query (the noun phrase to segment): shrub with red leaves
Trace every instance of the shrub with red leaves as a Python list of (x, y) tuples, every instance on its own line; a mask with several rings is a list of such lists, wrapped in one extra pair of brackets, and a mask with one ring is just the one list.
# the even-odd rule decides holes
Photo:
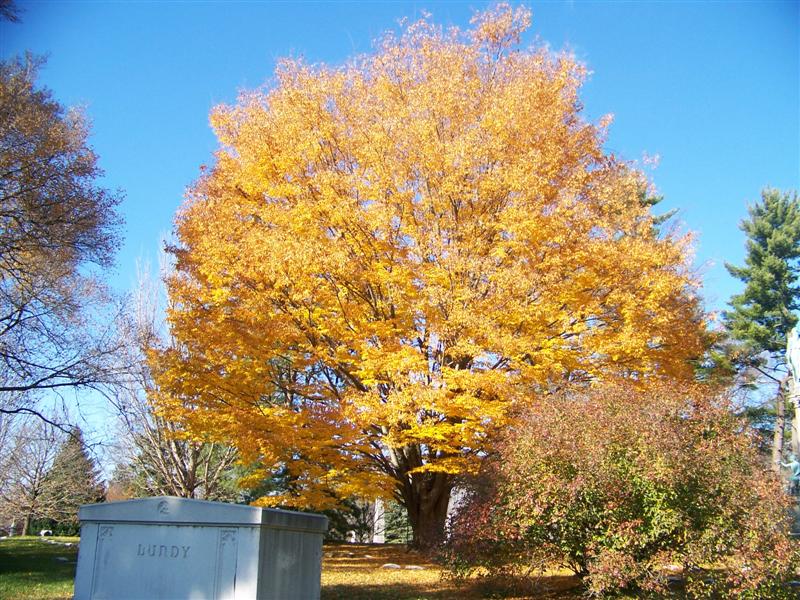
[(556, 566), (567, 567), (583, 577), (589, 593), (600, 596), (625, 590), (641, 594), (665, 592), (670, 572), (683, 572), (690, 597), (787, 598), (795, 594), (785, 585), (798, 567), (798, 544), (789, 538), (791, 500), (757, 454), (748, 426), (735, 415), (727, 398), (709, 393), (708, 387), (659, 384), (644, 390), (608, 384), (579, 394), (549, 396), (542, 399), (507, 432), (497, 455), (487, 460), (483, 475), (473, 486), (467, 501), (451, 523), (452, 535), (448, 552), (453, 573), (459, 576), (478, 570), (493, 575), (531, 575)]

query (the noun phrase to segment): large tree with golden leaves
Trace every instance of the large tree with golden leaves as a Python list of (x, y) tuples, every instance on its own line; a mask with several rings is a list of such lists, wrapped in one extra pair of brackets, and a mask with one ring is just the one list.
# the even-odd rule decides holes
[(581, 118), (578, 92), (586, 70), (571, 57), (542, 49), (516, 50), (521, 34), (529, 25), (529, 11), (501, 6), (476, 16), (471, 31), (443, 30), (424, 20), (384, 38), (375, 53), (338, 68), (283, 61), (271, 90), (243, 93), (237, 105), (215, 108), (211, 119), (221, 144), (214, 166), (198, 179), (177, 219), (176, 273), (169, 282), (174, 349), (152, 353), (163, 413), (181, 421), (192, 435), (234, 443), (245, 459), (263, 465), (254, 478), (279, 469), (288, 480), (288, 493), (261, 498), (262, 504), (325, 508), (348, 496), (394, 496), (407, 508), (417, 545), (427, 546), (440, 537), (455, 476), (471, 472), (491, 448), (492, 435), (535, 395), (575, 382), (624, 377), (637, 382), (656, 376), (691, 376), (688, 359), (701, 353), (701, 326), (687, 262), (687, 239), (660, 235), (642, 195), (648, 184), (642, 174), (602, 149), (606, 119), (594, 125)]

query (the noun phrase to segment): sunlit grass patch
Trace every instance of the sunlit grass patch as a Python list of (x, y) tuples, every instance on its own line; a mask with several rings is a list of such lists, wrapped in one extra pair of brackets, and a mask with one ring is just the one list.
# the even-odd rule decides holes
[[(0, 597), (4, 600), (66, 600), (72, 598), (78, 547), (47, 543), (42, 538), (27, 536), (0, 540)], [(47, 540), (71, 543), (78, 543), (78, 538), (55, 537)]]

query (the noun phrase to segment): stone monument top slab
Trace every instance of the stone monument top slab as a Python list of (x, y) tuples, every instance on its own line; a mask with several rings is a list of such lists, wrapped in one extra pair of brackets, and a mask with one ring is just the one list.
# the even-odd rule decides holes
[(271, 528), (324, 533), (327, 528), (327, 518), (322, 515), (291, 511), (167, 496), (162, 496), (107, 503), (84, 505), (79, 510), (79, 521), (130, 523), (156, 523), (162, 525), (177, 524), (215, 526), (266, 526)]

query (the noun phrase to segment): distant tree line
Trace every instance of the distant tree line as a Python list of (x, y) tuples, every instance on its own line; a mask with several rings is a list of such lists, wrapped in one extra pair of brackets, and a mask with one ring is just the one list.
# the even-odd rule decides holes
[(80, 429), (75, 428), (66, 434), (46, 422), (36, 419), (28, 419), (22, 422), (16, 422), (12, 431), (5, 433), (0, 461), (0, 527), (8, 533), (27, 535), (46, 529), (66, 535), (76, 535), (78, 530), (78, 510), (81, 505), (102, 502), (105, 498), (105, 489), (96, 462), (87, 449)]

